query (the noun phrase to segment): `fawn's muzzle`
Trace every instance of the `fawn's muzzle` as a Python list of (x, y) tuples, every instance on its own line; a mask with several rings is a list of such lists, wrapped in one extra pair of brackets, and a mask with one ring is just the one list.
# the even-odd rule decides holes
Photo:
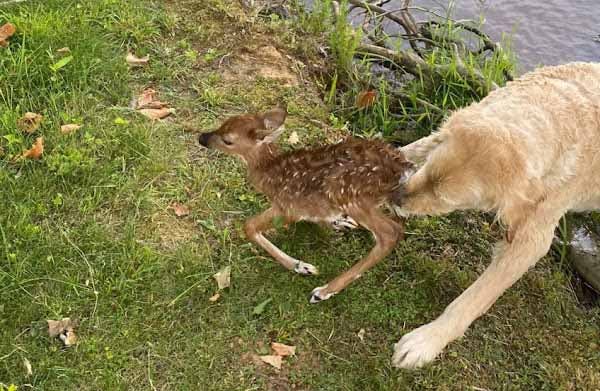
[(202, 133), (201, 135), (200, 133), (198, 140), (200, 145), (205, 146), (203, 147), (208, 147), (208, 143), (211, 136), (211, 133)]

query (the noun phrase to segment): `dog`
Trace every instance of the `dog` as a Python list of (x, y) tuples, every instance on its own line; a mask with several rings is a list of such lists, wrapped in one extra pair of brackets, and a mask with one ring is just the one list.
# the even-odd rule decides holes
[(450, 342), (462, 336), (473, 321), (486, 312), (492, 304), (549, 250), (559, 219), (568, 211), (586, 211), (600, 208), (600, 63), (573, 63), (566, 65), (540, 68), (494, 91), (481, 101), (451, 114), (438, 131), (401, 149), (408, 160), (420, 166), (403, 187), (401, 212), (404, 216), (419, 215), (439, 215), (458, 210), (475, 209), (495, 212), (498, 219), (507, 229), (506, 239), (496, 245), (491, 264), (470, 287), (451, 303), (437, 319), (404, 335), (394, 347), (393, 365), (402, 368), (416, 368), (434, 360)]
[(229, 118), (214, 132), (204, 133), (199, 136), (199, 142), (202, 146), (219, 150), (227, 154), (238, 156), (247, 165), (249, 182), (269, 199), (271, 206), (268, 210), (247, 220), (244, 227), (246, 236), (287, 269), (303, 275), (318, 274), (317, 268), (311, 264), (290, 257), (265, 238), (263, 233), (273, 227), (274, 220), (279, 218), (288, 223), (304, 220), (332, 225), (337, 228), (362, 226), (371, 232), (375, 239), (375, 245), (367, 256), (347, 271), (323, 286), (315, 288), (311, 293), (310, 302), (314, 303), (328, 299), (342, 290), (389, 254), (403, 235), (403, 223), (387, 215), (381, 208), (390, 203), (392, 196), (397, 200), (402, 178), (406, 177), (412, 166), (397, 149), (381, 141), (349, 138), (339, 143), (311, 149), (305, 149), (282, 153), (275, 142), (282, 133), (287, 113), (285, 109), (277, 108), (264, 113), (240, 115)]

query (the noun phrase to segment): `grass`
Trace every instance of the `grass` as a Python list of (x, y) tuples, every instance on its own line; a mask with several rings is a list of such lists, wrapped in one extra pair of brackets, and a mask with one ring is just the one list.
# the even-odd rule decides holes
[[(243, 219), (265, 208), (264, 200), (248, 188), (239, 162), (198, 149), (193, 131), (213, 127), (223, 115), (266, 108), (285, 100), (291, 113), (288, 128), (299, 133), (303, 144), (335, 140), (345, 130), (319, 96), (323, 91), (303, 72), (306, 84), (288, 87), (270, 79), (225, 72), (253, 64), (240, 62), (242, 44), (259, 59), (262, 45), (273, 45), (289, 56), (299, 55), (309, 40), (289, 21), (256, 18), (227, 1), (172, 0), (167, 2), (111, 0), (82, 1), (46, 0), (0, 7), (0, 24), (10, 20), (19, 28), (8, 49), (0, 49), (0, 144), (5, 152), (0, 163), (0, 312), (0, 388), (53, 390), (174, 389), (207, 390), (311, 390), (496, 389), (594, 389), (600, 387), (599, 309), (580, 307), (561, 265), (548, 256), (471, 328), (465, 339), (452, 343), (436, 363), (415, 373), (390, 367), (391, 346), (406, 332), (434, 318), (483, 271), (498, 233), (487, 217), (469, 213), (410, 221), (408, 238), (392, 256), (342, 294), (319, 305), (308, 305), (308, 293), (363, 256), (372, 239), (361, 231), (342, 236), (309, 224), (300, 224), (271, 236), (278, 245), (298, 258), (319, 265), (322, 275), (307, 279), (287, 273), (242, 237)], [(178, 111), (174, 118), (154, 124), (127, 108), (132, 95), (151, 85)], [(67, 350), (45, 333), (45, 319), (78, 318), (79, 345)], [(299, 352), (278, 371), (253, 361), (252, 354), (266, 354), (271, 340), (296, 345)], [(13, 163), (10, 158), (29, 146), (39, 134), (47, 139), (43, 160)], [(16, 130), (16, 120), (26, 111), (42, 112), (46, 119), (37, 134), (25, 135)], [(217, 288), (211, 276), (225, 265), (232, 266), (232, 284), (215, 304), (208, 301)], [(129, 70), (123, 60), (128, 50), (152, 56), (149, 67)], [(80, 122), (85, 125), (76, 135), (64, 136), (57, 129), (64, 122)], [(50, 69), (61, 58), (56, 49), (69, 46), (73, 59), (59, 70)], [(177, 219), (169, 206), (176, 201), (190, 206), (191, 215)], [(253, 314), (254, 307), (270, 299), (261, 314)], [(27, 377), (24, 358), (31, 362), (33, 374)], [(364, 342), (356, 336), (364, 328)]]

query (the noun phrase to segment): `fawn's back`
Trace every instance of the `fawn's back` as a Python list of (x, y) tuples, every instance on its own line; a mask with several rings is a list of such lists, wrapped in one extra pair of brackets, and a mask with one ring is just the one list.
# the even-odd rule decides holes
[(276, 207), (295, 215), (303, 215), (310, 219), (317, 220), (335, 213), (344, 212), (349, 206), (380, 205), (389, 201), (393, 193), (400, 186), (400, 179), (410, 166), (401, 152), (380, 141), (349, 138), (341, 143), (281, 154), (273, 153), (265, 155), (261, 161), (250, 173), (250, 179), (260, 192), (264, 193)]

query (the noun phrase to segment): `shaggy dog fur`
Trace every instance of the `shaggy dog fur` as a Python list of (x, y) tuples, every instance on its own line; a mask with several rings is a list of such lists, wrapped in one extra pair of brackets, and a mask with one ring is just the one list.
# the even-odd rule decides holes
[(406, 215), (438, 215), (457, 210), (476, 209), (495, 212), (498, 218), (507, 228), (506, 240), (497, 245), (490, 266), (472, 285), (448, 306), (441, 316), (432, 322), (405, 335), (395, 346), (393, 360), (394, 366), (407, 368), (418, 367), (433, 360), (451, 341), (462, 336), (472, 322), (488, 310), (494, 302), (549, 250), (557, 222), (568, 211), (583, 211), (600, 208), (600, 84), (600, 64), (574, 63), (561, 66), (542, 68), (526, 75), (491, 94), (480, 102), (453, 113), (438, 132), (403, 148), (406, 158), (422, 166), (407, 182), (401, 210)]

